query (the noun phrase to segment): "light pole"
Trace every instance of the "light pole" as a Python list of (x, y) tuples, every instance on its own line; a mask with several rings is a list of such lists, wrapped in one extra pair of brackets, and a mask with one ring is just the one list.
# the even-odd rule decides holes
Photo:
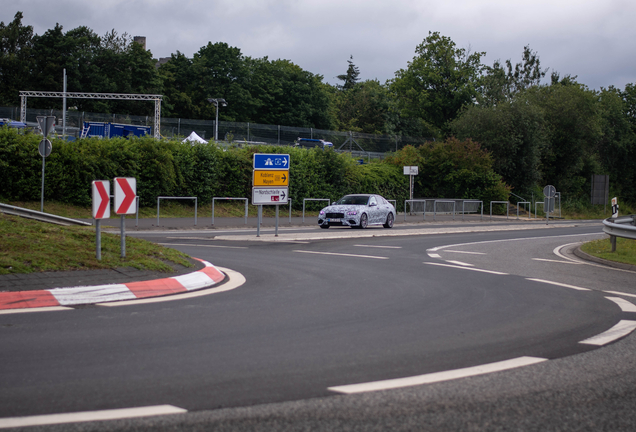
[(215, 141), (218, 141), (218, 112), (219, 104), (224, 107), (228, 105), (225, 99), (221, 98), (208, 98), (207, 101), (215, 105), (216, 116), (215, 127), (215, 132), (214, 137)]

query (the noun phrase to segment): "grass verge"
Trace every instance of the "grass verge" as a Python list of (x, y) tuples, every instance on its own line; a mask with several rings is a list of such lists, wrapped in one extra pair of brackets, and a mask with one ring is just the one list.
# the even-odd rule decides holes
[(636, 265), (636, 240), (634, 240), (617, 237), (617, 241), (616, 252), (611, 252), (611, 245), (609, 239), (605, 239), (588, 242), (581, 246), (581, 250), (586, 253), (593, 256), (611, 261), (634, 265)]
[(192, 267), (188, 256), (176, 250), (160, 246), (150, 242), (132, 237), (126, 237), (126, 258), (121, 258), (120, 237), (102, 232), (101, 237), (102, 249), (100, 262), (96, 258), (96, 250), (95, 227), (64, 227), (0, 213), (0, 274), (74, 270), (105, 269), (124, 267), (131, 267), (144, 270), (167, 272), (173, 271), (172, 263), (188, 267)]

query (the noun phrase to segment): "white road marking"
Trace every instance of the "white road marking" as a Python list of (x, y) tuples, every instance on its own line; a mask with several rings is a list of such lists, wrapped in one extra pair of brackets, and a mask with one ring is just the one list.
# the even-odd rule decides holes
[(453, 268), (460, 269), (468, 270), (492, 274), (501, 275), (509, 275), (506, 273), (481, 269), (469, 267), (460, 266), (440, 263), (430, 262), (423, 262), (424, 264), (440, 266)]
[(409, 377), (364, 383), (331, 387), (327, 389), (335, 392), (347, 394), (368, 392), (399, 388), (433, 383), (469, 377), (507, 370), (530, 365), (546, 361), (548, 359), (533, 357), (520, 357), (513, 359), (471, 367)]
[(435, 252), (436, 251), (448, 248), (470, 245), (484, 244), (493, 243), (506, 242), (521, 241), (543, 239), (551, 239), (563, 237), (569, 237), (592, 236), (598, 236), (603, 234), (601, 233), (589, 233), (585, 234), (574, 234), (554, 236), (550, 236), (530, 237), (524, 238), (504, 239), (498, 240), (482, 241), (463, 243), (447, 245), (437, 247), (428, 249), (427, 251)]
[(636, 329), (636, 321), (628, 320), (621, 320), (620, 322), (610, 329), (598, 335), (579, 342), (579, 343), (591, 345), (602, 346), (612, 342), (621, 338), (629, 334)]
[(532, 260), (539, 261), (550, 262), (566, 264), (577, 264), (575, 265), (583, 264), (582, 262), (570, 261), (555, 260), (551, 259), (536, 258), (532, 258)]
[(168, 246), (188, 246), (199, 247), (218, 248), (222, 248), (241, 249), (248, 249), (248, 247), (226, 246), (221, 245), (199, 244), (187, 244), (167, 243), (158, 243), (159, 245)]
[(400, 249), (403, 247), (399, 246), (391, 246), (373, 245), (355, 245), (353, 246), (360, 247), (378, 248), (395, 249)]
[(52, 306), (48, 307), (30, 308), (12, 309), (0, 310), (0, 315), (7, 314), (29, 313), (32, 312), (43, 312), (54, 311), (73, 310), (75, 309), (70, 307), (56, 306)]
[(609, 300), (615, 303), (620, 307), (623, 312), (636, 312), (636, 305), (626, 300), (620, 298), (614, 297), (605, 297)]
[(615, 291), (610, 291), (606, 290), (602, 292), (618, 295), (632, 297), (636, 297), (636, 294), (632, 294)]
[(445, 252), (456, 253), (467, 254), (482, 255), (486, 255), (486, 253), (478, 252), (463, 251), (451, 250), (445, 250)]
[(537, 282), (550, 284), (554, 285), (573, 289), (581, 291), (590, 291), (590, 289), (571, 285), (557, 282), (540, 279), (532, 278), (525, 278), (528, 280)]
[(5, 428), (11, 428), (59, 424), (123, 419), (131, 418), (188, 413), (187, 410), (177, 407), (169, 405), (153, 406), (133, 408), (107, 410), (45, 415), (5, 418), (0, 419), (0, 429)]
[(434, 258), (441, 258), (441, 256), (439, 254), (435, 253), (428, 253), (429, 257)]
[(459, 261), (451, 260), (445, 260), (449, 263), (455, 264), (457, 265), (473, 267), (475, 266), (472, 264), (467, 263)]
[(383, 259), (389, 259), (388, 257), (370, 256), (366, 255), (348, 254), (340, 253), (324, 252), (310, 251), (298, 250), (294, 250), (294, 252), (305, 253), (313, 254), (330, 255), (338, 256), (355, 257), (362, 258)]

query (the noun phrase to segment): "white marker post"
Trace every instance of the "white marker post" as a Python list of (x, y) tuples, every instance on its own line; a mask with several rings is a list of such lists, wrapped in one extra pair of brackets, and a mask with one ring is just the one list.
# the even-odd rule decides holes
[(125, 214), (134, 214), (136, 210), (135, 208), (136, 198), (136, 178), (115, 178), (115, 190), (114, 194), (115, 204), (115, 213), (121, 215), (120, 225), (121, 241), (121, 257), (125, 259)]
[(110, 182), (106, 180), (92, 181), (92, 216), (96, 222), (96, 259), (101, 261), (101, 219), (110, 217)]

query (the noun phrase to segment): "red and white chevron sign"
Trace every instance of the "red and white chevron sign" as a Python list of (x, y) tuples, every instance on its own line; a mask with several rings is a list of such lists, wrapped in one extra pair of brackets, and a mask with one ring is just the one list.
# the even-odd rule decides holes
[(105, 180), (92, 181), (92, 217), (95, 219), (106, 219), (110, 217), (110, 182)]
[(114, 194), (115, 206), (115, 214), (135, 214), (136, 212), (135, 200), (136, 196), (136, 178), (115, 178), (115, 190)]

